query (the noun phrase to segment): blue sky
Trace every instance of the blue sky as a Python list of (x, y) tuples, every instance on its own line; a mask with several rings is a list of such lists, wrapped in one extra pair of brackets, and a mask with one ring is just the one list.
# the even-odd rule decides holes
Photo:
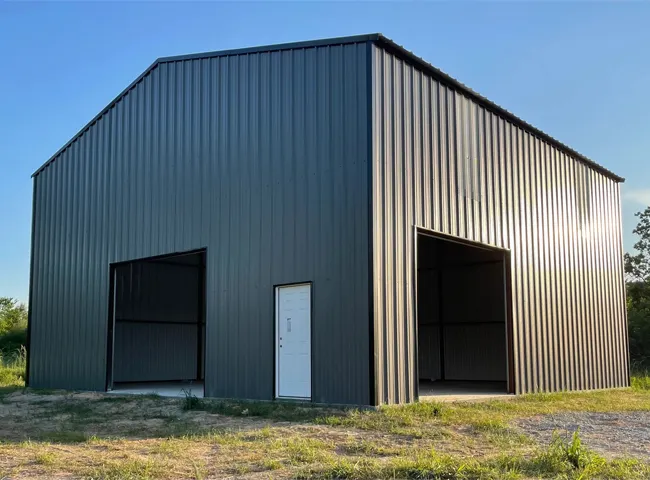
[(0, 3), (0, 221), (0, 296), (12, 296), (27, 301), (28, 291), (32, 173), (158, 57), (188, 53), (371, 32), (382, 33), (524, 119), (627, 179), (623, 187), (624, 235), (627, 250), (633, 245), (634, 212), (650, 204), (650, 86), (650, 3), (547, 3), (418, 3), (414, 2), (378, 3), (268, 3), (30, 3)]

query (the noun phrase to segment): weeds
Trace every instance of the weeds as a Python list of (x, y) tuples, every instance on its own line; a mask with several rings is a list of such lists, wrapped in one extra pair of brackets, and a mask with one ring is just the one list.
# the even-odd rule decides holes
[(579, 430), (576, 430), (573, 434), (570, 442), (562, 441), (557, 442), (559, 450), (573, 466), (575, 469), (584, 468), (591, 460), (591, 453), (583, 447), (581, 439), (579, 435)]
[(183, 406), (183, 410), (197, 410), (202, 409), (202, 400), (197, 397), (193, 394), (191, 390), (182, 389), (184, 396)]
[[(462, 402), (443, 404), (424, 402), (406, 405), (392, 406), (384, 406), (375, 411), (365, 411), (353, 410), (316, 418), (315, 423), (333, 426), (356, 428), (418, 438), (435, 438), (446, 433), (443, 427), (454, 426), (471, 426), (475, 431), (487, 433), (495, 441), (512, 441), (513, 437), (506, 427), (509, 422), (519, 418), (570, 411), (584, 411), (597, 412), (650, 410), (650, 396), (647, 391), (638, 386), (633, 389), (623, 389), (588, 392), (572, 392), (546, 393), (523, 395), (507, 400), (497, 400), (485, 402)], [(640, 377), (635, 382), (642, 384)]]
[(641, 391), (646, 391), (650, 390), (650, 371), (647, 370), (643, 371), (638, 371), (634, 373), (631, 377), (631, 386), (634, 390)]
[(266, 459), (262, 461), (262, 467), (266, 470), (278, 470), (282, 468), (283, 468), (283, 466), (281, 462), (275, 459)]
[(401, 478), (412, 479), (430, 478), (451, 480), (470, 479), (486, 479), (561, 478), (569, 480), (606, 479), (646, 479), (650, 473), (650, 466), (635, 460), (618, 460), (608, 461), (584, 448), (576, 431), (570, 442), (557, 436), (549, 446), (538, 453), (528, 457), (522, 456), (504, 455), (494, 458), (463, 458), (451, 455), (441, 454), (433, 450), (425, 451), (420, 450), (409, 456), (404, 455), (383, 460), (365, 457), (355, 458), (337, 458), (330, 462), (304, 470), (301, 474), (300, 478), (347, 479)]
[(25, 383), (25, 374), (27, 353), (25, 347), (21, 346), (19, 350), (12, 354), (4, 354), (0, 352), (0, 386), (7, 387), (24, 387)]
[(64, 443), (68, 444), (73, 443), (80, 443), (88, 441), (88, 437), (85, 433), (77, 431), (54, 431), (52, 432), (46, 432), (39, 435), (38, 438), (41, 441), (55, 443)]
[(259, 417), (285, 421), (307, 421), (314, 420), (322, 416), (326, 413), (335, 413), (339, 415), (345, 414), (346, 410), (330, 408), (326, 408), (299, 403), (272, 402), (260, 401), (239, 401), (217, 400), (202, 399), (193, 409), (204, 411), (208, 413), (239, 417)]
[(100, 478), (104, 480), (122, 480), (159, 478), (165, 475), (165, 466), (159, 462), (152, 459), (142, 460), (131, 459), (124, 461), (107, 461), (98, 466), (91, 468), (87, 471), (85, 476), (92, 478)]
[(44, 452), (36, 454), (35, 459), (35, 460), (37, 464), (50, 466), (54, 464), (56, 460), (56, 457), (54, 453), (50, 452)]
[(403, 449), (395, 447), (386, 446), (370, 440), (357, 440), (339, 447), (348, 455), (365, 456), (384, 456), (399, 455), (403, 453)]

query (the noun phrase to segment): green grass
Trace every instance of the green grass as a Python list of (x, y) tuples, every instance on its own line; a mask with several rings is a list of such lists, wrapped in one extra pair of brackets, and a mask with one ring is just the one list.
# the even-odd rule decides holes
[[(508, 424), (513, 420), (519, 418), (565, 411), (587, 411), (596, 412), (650, 410), (650, 391), (636, 387), (632, 389), (621, 389), (585, 392), (566, 392), (522, 395), (511, 399), (480, 402), (435, 403), (425, 402), (393, 406), (384, 406), (374, 411), (367, 411), (358, 410), (316, 418), (317, 423), (333, 426), (351, 427), (400, 435), (410, 435), (416, 437), (435, 437), (438, 431), (432, 426), (469, 426), (481, 431), (491, 433), (493, 438), (509, 436)], [(644, 384), (640, 377), (635, 377), (635, 385)]]
[(632, 389), (639, 391), (646, 391), (650, 390), (650, 370), (641, 371), (635, 372), (631, 375), (630, 381)]
[(85, 442), (90, 438), (82, 432), (76, 431), (53, 431), (51, 432), (45, 432), (38, 436), (38, 440), (40, 441), (52, 443), (63, 443), (67, 444)]
[[(47, 477), (65, 476), (111, 479), (142, 479), (203, 478), (259, 474), (267, 476), (364, 479), (375, 478), (501, 479), (559, 478), (567, 480), (650, 478), (650, 466), (634, 459), (608, 460), (587, 449), (578, 434), (570, 438), (555, 437), (550, 445), (540, 446), (516, 428), (515, 422), (523, 417), (573, 411), (596, 412), (650, 410), (650, 375), (637, 373), (632, 378), (632, 388), (604, 391), (524, 395), (506, 400), (448, 403), (426, 402), (373, 409), (340, 409), (286, 402), (264, 402), (199, 399), (189, 391), (182, 400), (150, 396), (80, 396), (63, 391), (23, 389), (24, 358), (17, 357), (0, 361), (0, 400), (12, 415), (27, 415), (23, 423), (30, 431), (0, 443), (0, 457), (8, 460), (0, 466), (0, 477), (42, 476)], [(26, 394), (58, 395), (39, 398), (6, 395), (19, 390)]]
[(490, 458), (461, 458), (457, 456), (441, 454), (434, 450), (424, 451), (420, 450), (409, 456), (392, 457), (384, 461), (368, 457), (342, 458), (303, 471), (299, 477), (304, 478), (343, 479), (391, 479), (395, 478), (418, 479), (432, 478), (449, 480), (462, 479), (495, 479), (554, 478), (570, 480), (605, 479), (646, 479), (650, 474), (650, 466), (635, 460), (615, 460), (609, 461), (595, 454), (582, 446), (577, 432), (569, 442), (557, 436), (550, 445), (530, 456), (501, 455)]
[(26, 351), (23, 346), (20, 350), (18, 350), (12, 354), (4, 354), (0, 353), (0, 386), (5, 387), (25, 387)]
[(403, 454), (406, 449), (398, 447), (391, 446), (375, 441), (361, 439), (341, 446), (340, 448), (348, 455), (367, 456), (390, 456)]
[(96, 467), (91, 468), (86, 471), (84, 476), (91, 478), (98, 478), (104, 480), (141, 480), (159, 478), (164, 474), (166, 466), (163, 462), (155, 459), (135, 459), (126, 461), (107, 461)]
[(264, 459), (261, 464), (262, 467), (266, 470), (278, 470), (283, 468), (283, 464), (279, 461), (275, 459)]
[(67, 415), (78, 417), (85, 418), (94, 414), (95, 410), (90, 402), (86, 401), (65, 400), (61, 402), (48, 402), (51, 407), (52, 413)]
[(54, 465), (56, 460), (56, 455), (52, 452), (42, 452), (44, 453), (40, 453), (36, 454), (35, 459), (36, 463), (43, 465)]
[(258, 417), (281, 421), (301, 422), (314, 420), (330, 412), (334, 412), (338, 415), (344, 414), (348, 410), (336, 408), (327, 408), (294, 402), (282, 402), (222, 400), (199, 399), (188, 394), (181, 402), (184, 410), (192, 410), (236, 417)]

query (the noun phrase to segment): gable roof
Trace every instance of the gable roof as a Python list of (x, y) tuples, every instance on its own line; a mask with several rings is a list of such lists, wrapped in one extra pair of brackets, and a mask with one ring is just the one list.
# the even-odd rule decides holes
[(158, 58), (154, 62), (62, 147), (31, 175), (35, 177), (51, 163), (75, 141), (80, 137), (146, 76), (161, 64), (170, 62), (255, 53), (259, 53), (295, 49), (368, 42), (373, 42), (420, 69), (446, 85), (460, 92), (473, 100), (485, 108), (526, 130), (597, 171), (618, 182), (624, 182), (624, 178), (619, 176), (585, 156), (518, 117), (504, 108), (496, 104), (391, 40), (379, 33), (331, 38), (308, 41), (226, 50)]

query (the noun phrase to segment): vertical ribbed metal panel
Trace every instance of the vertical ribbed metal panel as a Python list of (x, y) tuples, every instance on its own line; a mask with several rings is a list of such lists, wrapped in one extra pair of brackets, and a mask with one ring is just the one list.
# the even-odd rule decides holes
[[(505, 344), (506, 326), (505, 322), (503, 278), (504, 274), (503, 261), (479, 265), (458, 266), (445, 269), (440, 273), (442, 304), (440, 315), (444, 322), (444, 330), (445, 380), (476, 380), (507, 381)], [(418, 294), (422, 285), (418, 284)]]
[(366, 404), (370, 402), (369, 365), (368, 142), (367, 43), (344, 44), (161, 62), (35, 177), (34, 244), (30, 382), (32, 386), (103, 390), (106, 373), (106, 346), (110, 263), (207, 247), (206, 394), (211, 396), (268, 399), (273, 397), (274, 361), (273, 285), (313, 280), (313, 401)]
[(373, 295), (376, 398), (378, 403), (408, 402), (417, 398), (416, 356), (411, 339), (415, 332), (414, 238), (416, 226), (507, 249), (511, 252), (514, 387), (517, 393), (626, 386), (628, 382), (627, 340), (623, 277), (619, 186), (616, 181), (605, 176), (424, 73), (376, 44), (372, 51), (372, 221), (374, 289)]
[(195, 380), (197, 376), (197, 325), (159, 324), (140, 322), (138, 323), (117, 323), (115, 331), (115, 343), (113, 377), (114, 382), (176, 381), (183, 380)]
[(116, 289), (114, 357), (113, 382), (197, 379), (197, 341), (199, 314), (199, 275), (201, 266), (196, 265), (144, 262), (122, 264), (116, 268)]

